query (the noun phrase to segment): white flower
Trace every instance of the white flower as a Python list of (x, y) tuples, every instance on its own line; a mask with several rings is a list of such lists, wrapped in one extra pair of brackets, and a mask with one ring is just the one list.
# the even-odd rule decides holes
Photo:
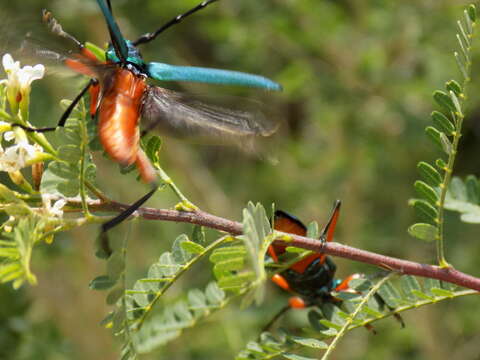
[(16, 137), (15, 132), (13, 131), (8, 131), (4, 133), (4, 139), (7, 141), (11, 141), (15, 139)]
[(45, 68), (42, 64), (38, 64), (32, 67), (27, 65), (22, 68), (20, 66), (20, 61), (14, 61), (10, 54), (5, 54), (2, 59), (2, 63), (5, 70), (8, 76), (8, 86), (11, 86), (15, 88), (19, 88), (23, 91), (30, 87), (32, 82), (39, 79), (43, 78), (45, 72)]
[(61, 218), (63, 215), (63, 208), (67, 202), (66, 199), (62, 198), (56, 201), (55, 202), (52, 207), (51, 203), (54, 197), (50, 194), (42, 194), (42, 197), (43, 209), (46, 215)]
[(17, 73), (20, 68), (20, 62), (18, 61), (14, 62), (14, 61), (11, 55), (7, 53), (7, 54), (4, 55), (2, 59), (2, 63), (5, 71), (7, 74), (8, 75), (10, 75), (10, 73)]
[(21, 140), (16, 144), (9, 147), (4, 150), (0, 148), (0, 171), (12, 172), (17, 171), (26, 166), (27, 162), (34, 159), (38, 154), (42, 152), (42, 149), (37, 146), (31, 145), (25, 140)]
[(44, 76), (45, 68), (41, 63), (34, 66), (25, 66), (21, 69), (19, 61), (14, 61), (10, 54), (5, 54), (2, 59), (2, 64), (8, 77), (5, 83), (7, 84), (7, 96), (11, 106), (15, 108), (14, 104), (20, 102), (29, 95), (30, 91), (31, 83), (35, 80), (41, 79)]
[(28, 91), (29, 91), (32, 82), (39, 79), (43, 78), (45, 72), (45, 68), (42, 64), (38, 64), (34, 66), (25, 66), (18, 71), (18, 77), (22, 93)]

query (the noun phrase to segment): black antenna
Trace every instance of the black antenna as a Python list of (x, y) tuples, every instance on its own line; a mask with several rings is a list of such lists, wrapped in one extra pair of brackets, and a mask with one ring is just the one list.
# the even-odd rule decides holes
[(144, 34), (132, 43), (135, 46), (149, 42), (155, 39), (158, 35), (166, 30), (172, 26), (181, 22), (185, 18), (193, 14), (198, 11), (203, 9), (209, 5), (220, 0), (206, 0), (201, 3), (195, 7), (184, 13), (176, 16), (176, 17), (169, 21), (154, 32)]

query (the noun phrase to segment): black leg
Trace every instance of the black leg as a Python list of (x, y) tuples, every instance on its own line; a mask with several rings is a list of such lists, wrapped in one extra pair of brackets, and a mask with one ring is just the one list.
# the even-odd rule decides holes
[(127, 208), (118, 215), (112, 219), (102, 224), (100, 237), (101, 247), (107, 258), (112, 254), (112, 250), (109, 244), (107, 233), (108, 231), (122, 222), (126, 219), (142, 206), (146, 201), (151, 198), (158, 188), (158, 184), (155, 184), (153, 189), (141, 198)]
[(158, 35), (172, 26), (181, 22), (185, 18), (206, 7), (212, 3), (213, 3), (219, 0), (206, 0), (201, 3), (195, 7), (184, 13), (177, 16), (165, 24), (155, 31), (150, 33), (146, 33), (133, 42), (135, 46), (149, 42), (156, 38)]
[(82, 90), (75, 98), (62, 115), (56, 127), (35, 128), (29, 127), (21, 124), (15, 123), (17, 124), (12, 124), (12, 127), (19, 127), (27, 131), (32, 132), (42, 133), (55, 131), (58, 127), (62, 127), (65, 125), (66, 121), (75, 107), (91, 86), (96, 84), (99, 82), (95, 79), (91, 79), (88, 83)]

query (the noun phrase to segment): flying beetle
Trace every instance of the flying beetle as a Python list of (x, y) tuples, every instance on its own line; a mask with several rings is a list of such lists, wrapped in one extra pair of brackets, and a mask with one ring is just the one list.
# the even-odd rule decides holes
[[(105, 232), (128, 217), (152, 196), (157, 187), (155, 170), (140, 146), (140, 139), (143, 134), (157, 127), (165, 133), (181, 137), (200, 136), (241, 140), (257, 136), (268, 136), (275, 130), (275, 126), (255, 114), (244, 111), (233, 110), (189, 100), (182, 94), (156, 86), (147, 84), (147, 79), (162, 81), (180, 81), (253, 87), (274, 91), (280, 91), (282, 86), (266, 77), (234, 71), (188, 66), (178, 66), (155, 62), (147, 62), (143, 60), (138, 47), (151, 41), (166, 30), (184, 19), (218, 0), (208, 0), (169, 21), (152, 33), (146, 33), (134, 41), (126, 40), (113, 16), (110, 0), (96, 0), (105, 19), (111, 41), (105, 53), (105, 61), (101, 61), (81, 42), (64, 30), (55, 18), (47, 11), (43, 11), (43, 20), (55, 35), (69, 40), (76, 50), (57, 55), (54, 51), (39, 51), (40, 55), (54, 56), (72, 70), (92, 78), (77, 96), (62, 116), (57, 126), (64, 126), (68, 117), (83, 96), (89, 91), (91, 100), (90, 114), (97, 117), (99, 138), (107, 154), (115, 161), (125, 166), (135, 164), (143, 181), (152, 185), (152, 190), (116, 217), (102, 225), (102, 230)], [(17, 125), (29, 131), (43, 132), (54, 131), (56, 127), (38, 129)], [(145, 129), (140, 133), (140, 118)]]
[[(293, 294), (286, 306), (280, 310), (264, 328), (264, 332), (268, 330), (278, 318), (291, 309), (300, 309), (312, 306), (317, 306), (327, 302), (336, 303), (343, 302), (331, 293), (347, 292), (356, 293), (358, 292), (350, 287), (350, 282), (354, 279), (366, 278), (364, 274), (356, 273), (348, 276), (343, 280), (335, 278), (336, 266), (332, 259), (323, 253), (311, 253), (280, 273), (273, 275), (271, 280), (282, 289)], [(278, 209), (274, 214), (273, 225), (275, 230), (307, 237), (307, 228), (298, 218)], [(336, 200), (332, 213), (319, 238), (320, 242), (332, 242), (340, 211), (341, 202)], [(280, 256), (286, 253), (286, 245), (274, 243), (268, 247), (267, 256), (277, 264), (280, 260)], [(385, 301), (376, 293), (375, 298), (382, 306), (386, 306)], [(399, 315), (395, 314), (396, 319), (404, 326), (403, 321)], [(366, 325), (367, 329), (376, 332), (371, 325)]]

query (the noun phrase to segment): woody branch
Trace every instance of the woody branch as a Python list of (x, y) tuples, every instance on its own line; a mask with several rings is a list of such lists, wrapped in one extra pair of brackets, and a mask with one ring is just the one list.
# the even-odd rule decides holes
[[(383, 255), (363, 250), (333, 242), (323, 243), (316, 239), (289, 234), (292, 239), (287, 245), (310, 250), (374, 265), (400, 274), (411, 275), (441, 280), (475, 290), (480, 291), (480, 278), (475, 277), (464, 273), (453, 268), (442, 268), (437, 266), (419, 263)], [(144, 207), (137, 210), (138, 215), (143, 218), (149, 220), (157, 220), (190, 223), (203, 226), (232, 234), (233, 235), (238, 235), (242, 233), (242, 224), (238, 222), (219, 217), (202, 211), (185, 212), (166, 209), (159, 209)], [(111, 203), (93, 206), (99, 210), (106, 210), (121, 211), (128, 207), (128, 205), (116, 202), (109, 202)]]

